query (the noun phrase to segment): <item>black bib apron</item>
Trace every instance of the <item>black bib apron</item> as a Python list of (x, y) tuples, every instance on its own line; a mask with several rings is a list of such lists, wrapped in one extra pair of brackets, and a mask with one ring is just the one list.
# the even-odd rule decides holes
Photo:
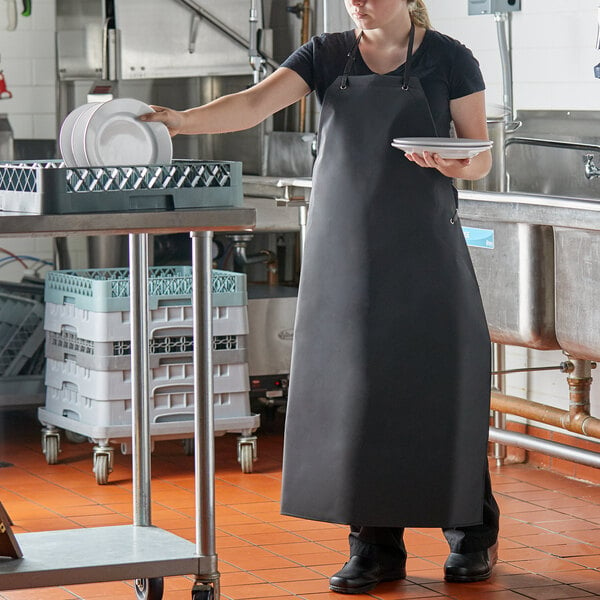
[(427, 100), (418, 78), (411, 77), (413, 26), (404, 76), (349, 76), (358, 44), (354, 46), (343, 74), (328, 89), (324, 99), (319, 130), (319, 152), (315, 167), (298, 301), (285, 436), (282, 499), (282, 513), (315, 520), (370, 526), (454, 527), (481, 523), (482, 517), (490, 387), (490, 342), (477, 282), (456, 212), (456, 193), (449, 179), (434, 169), (421, 168), (389, 145), (394, 137), (437, 136)]

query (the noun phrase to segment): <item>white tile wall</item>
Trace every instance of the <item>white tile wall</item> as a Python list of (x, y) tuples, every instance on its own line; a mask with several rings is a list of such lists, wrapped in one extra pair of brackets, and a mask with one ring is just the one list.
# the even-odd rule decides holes
[[(600, 62), (600, 51), (595, 49), (598, 6), (599, 0), (522, 0), (522, 10), (512, 14), (512, 27), (514, 106), (518, 109), (565, 109), (598, 110), (600, 102), (600, 81), (594, 78), (593, 67)], [(460, 40), (471, 48), (480, 61), (482, 69), (488, 88), (488, 103), (496, 105), (502, 102), (501, 70), (497, 44), (496, 24), (492, 15), (468, 16), (468, 0), (427, 0), (431, 18), (435, 28)]]
[(17, 0), (18, 16), (17, 28), (13, 31), (7, 31), (7, 19), (6, 2), (0, 3), (0, 69), (3, 70), (8, 89), (12, 92), (14, 98), (0, 100), (0, 112), (7, 114), (16, 139), (54, 139), (56, 135), (56, 82), (55, 39), (55, 0), (36, 0), (32, 7), (32, 15), (28, 17), (21, 17), (22, 4)]

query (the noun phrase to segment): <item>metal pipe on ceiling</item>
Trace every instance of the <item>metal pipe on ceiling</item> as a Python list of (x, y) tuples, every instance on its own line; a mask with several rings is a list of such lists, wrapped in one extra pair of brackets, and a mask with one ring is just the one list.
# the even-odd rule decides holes
[[(231, 40), (247, 50), (251, 48), (251, 41), (245, 38), (214, 15), (205, 9), (193, 0), (176, 0), (182, 4), (199, 16), (205, 20)], [(272, 69), (276, 69), (280, 66), (275, 60), (268, 56), (263, 56), (265, 61)]]

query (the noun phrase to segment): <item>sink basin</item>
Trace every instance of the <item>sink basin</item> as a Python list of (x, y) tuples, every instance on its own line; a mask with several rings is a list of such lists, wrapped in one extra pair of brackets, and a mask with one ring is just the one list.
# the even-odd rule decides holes
[(598, 299), (600, 295), (600, 231), (555, 227), (556, 269), (556, 332), (561, 348), (575, 358), (594, 360), (600, 360), (600, 313)]
[(466, 235), (473, 264), (478, 279), (492, 341), (502, 344), (522, 346), (542, 350), (559, 349), (555, 331), (554, 280), (554, 244), (552, 227), (519, 223), (462, 219), (462, 225)]

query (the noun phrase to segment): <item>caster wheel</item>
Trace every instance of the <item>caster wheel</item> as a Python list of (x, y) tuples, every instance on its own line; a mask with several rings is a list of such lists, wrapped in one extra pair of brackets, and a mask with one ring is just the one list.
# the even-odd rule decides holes
[(192, 438), (187, 438), (189, 439), (184, 439), (182, 442), (184, 453), (187, 456), (193, 456), (194, 454), (194, 439)]
[(239, 448), (239, 460), (241, 467), (242, 473), (252, 473), (253, 469), (253, 449), (251, 444), (242, 444)]
[[(95, 475), (96, 481), (99, 485), (104, 485), (108, 483), (109, 467), (109, 456), (106, 454), (101, 454), (99, 453), (94, 456), (94, 463), (93, 470)], [(147, 581), (145, 580), (139, 580), (142, 581)]]
[(72, 431), (66, 430), (65, 431), (65, 436), (66, 438), (69, 442), (78, 444), (83, 443), (88, 441), (87, 437)]
[(163, 591), (164, 585), (163, 578), (150, 578), (146, 579), (135, 579), (135, 586), (136, 598), (139, 600), (161, 600), (163, 596)]
[(201, 589), (192, 589), (192, 600), (214, 600), (215, 596), (213, 587), (208, 585), (204, 586), (201, 586)]
[(46, 457), (47, 463), (51, 465), (57, 464), (58, 460), (59, 448), (59, 438), (55, 434), (50, 436), (46, 436), (43, 441), (43, 451)]

